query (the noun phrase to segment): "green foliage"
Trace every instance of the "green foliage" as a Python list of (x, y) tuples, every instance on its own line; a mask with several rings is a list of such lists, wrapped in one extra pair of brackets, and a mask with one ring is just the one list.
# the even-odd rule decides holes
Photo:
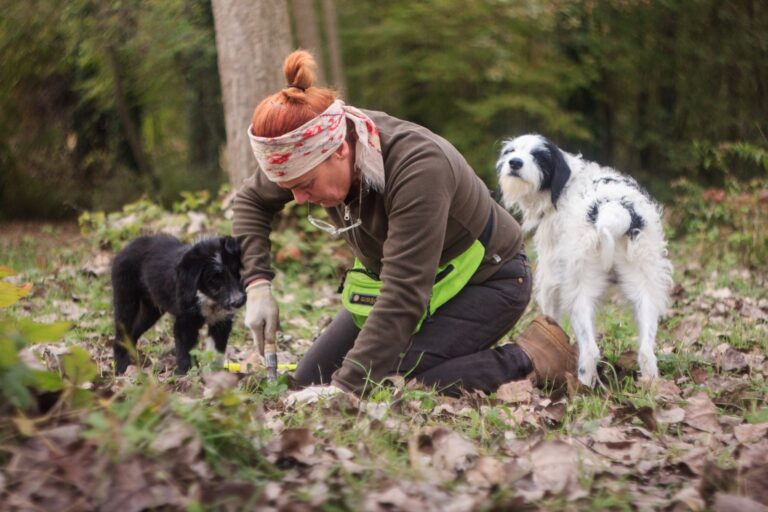
[(62, 368), (64, 375), (73, 385), (78, 386), (90, 381), (97, 376), (98, 372), (96, 366), (91, 360), (89, 353), (84, 348), (74, 346), (70, 348), (69, 352), (62, 357)]
[[(33, 394), (31, 390), (46, 391), (57, 391), (62, 389), (62, 382), (58, 375), (48, 371), (31, 369), (20, 359), (19, 352), (29, 344), (56, 341), (70, 328), (68, 322), (59, 322), (51, 324), (40, 324), (26, 319), (16, 320), (3, 314), (0, 318), (0, 395), (8, 404), (21, 409), (27, 409), (33, 405)], [(10, 293), (0, 294), (7, 298), (0, 307), (5, 308), (14, 304), (31, 290), (29, 286), (19, 286), (0, 280), (0, 291), (10, 289)], [(13, 276), (13, 272), (6, 267), (0, 267), (0, 278)], [(4, 412), (4, 406), (0, 405), (0, 412)], [(89, 355), (85, 352), (85, 357), (90, 361)]]
[(590, 137), (581, 115), (565, 105), (570, 90), (585, 84), (587, 77), (563, 55), (553, 43), (556, 38), (556, 8), (515, 2), (476, 0), (451, 0), (439, 2), (340, 2), (340, 9), (352, 102), (370, 108), (379, 109), (426, 126), (453, 142), (479, 174), (490, 182), (497, 141), (525, 127), (582, 140)]
[[(31, 286), (17, 286), (8, 282), (0, 281), (0, 307), (8, 307), (16, 303), (20, 299), (28, 294), (31, 290)], [(11, 276), (14, 274), (6, 267), (0, 267), (0, 278)]]
[(177, 213), (185, 213), (185, 212), (198, 210), (207, 205), (210, 201), (210, 192), (206, 190), (195, 192), (182, 191), (180, 195), (183, 198), (179, 201), (173, 203), (173, 211)]
[(717, 259), (727, 257), (736, 257), (740, 263), (755, 266), (764, 266), (768, 260), (768, 179), (755, 179), (745, 183), (730, 178), (726, 189), (706, 188), (685, 179), (681, 179), (673, 184), (679, 198), (671, 212), (670, 226), (674, 229), (674, 238), (686, 238), (686, 242), (708, 248), (703, 252), (708, 258)]
[(206, 188), (213, 190), (223, 181), (218, 154), (225, 138), (210, 3), (198, 0), (165, 0), (106, 2), (75, 0), (63, 4), (50, 0), (34, 0), (24, 3), (0, 0), (0, 74), (6, 78), (0, 88), (0, 216), (38, 215), (70, 217), (74, 210), (97, 208), (113, 209), (146, 193), (168, 205), (180, 190)]
[[(513, 2), (506, 0), (448, 0), (412, 1), (338, 0), (337, 7), (351, 104), (385, 111), (426, 126), (453, 142), (487, 183), (494, 187), (493, 166), (500, 139), (525, 132), (540, 131), (571, 151), (632, 173), (664, 200), (671, 200), (668, 182), (679, 177), (723, 187), (726, 174), (746, 180), (766, 172), (768, 59), (762, 58), (768, 45), (768, 10), (763, 3), (709, 0), (646, 2), (568, 0)], [(183, 190), (214, 189), (225, 179), (219, 164), (225, 136), (211, 3), (201, 0), (144, 0), (108, 1), (0, 0), (0, 76), (9, 78), (0, 82), (0, 216), (64, 216), (80, 210), (112, 210), (145, 194), (168, 208)]]
[(199, 228), (221, 233), (231, 232), (230, 222), (222, 217), (223, 202), (230, 193), (229, 185), (224, 185), (214, 197), (208, 190), (195, 192), (181, 191), (181, 199), (172, 204), (172, 214), (161, 205), (145, 197), (123, 206), (121, 210), (107, 213), (102, 211), (87, 211), (80, 214), (78, 221), (82, 233), (91, 237), (102, 247), (118, 251), (128, 242), (140, 235), (161, 232), (161, 231), (173, 233), (182, 238), (190, 239), (200, 234), (200, 231), (188, 232), (183, 229), (190, 224), (190, 213), (202, 214), (206, 222)]
[(351, 103), (383, 110), (427, 126), (453, 142), (487, 183), (493, 185), (493, 166), (498, 140), (534, 130), (550, 137), (566, 149), (634, 174), (662, 199), (670, 199), (668, 181), (683, 175), (696, 182), (722, 183), (723, 174), (696, 153), (703, 147), (731, 152), (730, 173), (742, 179), (761, 175), (766, 157), (750, 158), (766, 152), (768, 60), (761, 58), (768, 44), (768, 9), (758, 2), (726, 3), (715, 0), (639, 2), (565, 0), (516, 2), (493, 0), (411, 2), (404, 0), (385, 2), (344, 0), (339, 4)]
[(118, 250), (127, 242), (142, 234), (143, 230), (151, 223), (159, 220), (164, 216), (165, 212), (162, 207), (146, 198), (124, 205), (121, 211), (108, 213), (99, 211), (82, 213), (78, 219), (81, 230), (84, 234), (95, 236), (100, 245)]
[(721, 143), (716, 146), (708, 141), (695, 140), (691, 145), (692, 158), (696, 165), (716, 176), (723, 176), (722, 182), (730, 178), (739, 178), (734, 173), (739, 171), (746, 176), (754, 175), (760, 176), (768, 172), (768, 148), (745, 142), (730, 143), (726, 142)]

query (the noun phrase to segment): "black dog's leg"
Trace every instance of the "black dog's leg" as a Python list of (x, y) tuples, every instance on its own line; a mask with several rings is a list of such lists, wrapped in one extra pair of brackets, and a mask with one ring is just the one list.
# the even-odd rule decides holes
[(185, 316), (176, 318), (174, 326), (174, 332), (176, 352), (177, 366), (175, 373), (179, 375), (183, 375), (187, 373), (192, 364), (190, 351), (197, 345), (198, 333), (203, 324), (202, 318)]
[(130, 334), (135, 342), (150, 328), (155, 324), (162, 315), (162, 312), (154, 305), (146, 301), (141, 301), (139, 312), (135, 320)]
[(208, 326), (208, 332), (214, 341), (216, 350), (224, 355), (227, 345), (229, 336), (232, 329), (233, 323), (231, 319), (227, 319)]
[(134, 346), (136, 346), (141, 336), (156, 323), (163, 313), (153, 304), (143, 299), (140, 303), (138, 314), (131, 329), (131, 338)]
[(135, 341), (131, 336), (131, 331), (139, 311), (139, 291), (136, 286), (130, 283), (130, 278), (122, 279), (113, 277), (115, 336), (113, 348), (116, 375), (123, 374), (131, 362), (131, 349), (135, 349)]

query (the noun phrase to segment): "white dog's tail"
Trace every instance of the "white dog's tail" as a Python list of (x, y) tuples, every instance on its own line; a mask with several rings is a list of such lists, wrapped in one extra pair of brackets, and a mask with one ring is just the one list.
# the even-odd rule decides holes
[(594, 219), (594, 225), (599, 237), (600, 245), (600, 255), (602, 267), (606, 271), (610, 270), (613, 265), (616, 240), (627, 232), (631, 223), (631, 217), (627, 209), (618, 202), (612, 201), (607, 201), (592, 207), (596, 209)]

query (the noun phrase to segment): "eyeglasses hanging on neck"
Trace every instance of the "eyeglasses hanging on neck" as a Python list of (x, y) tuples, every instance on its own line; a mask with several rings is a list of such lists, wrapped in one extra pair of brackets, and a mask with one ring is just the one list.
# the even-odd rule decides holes
[[(326, 221), (313, 217), (309, 212), (309, 206), (307, 203), (307, 218), (311, 225), (329, 234), (334, 237), (337, 237), (344, 233), (361, 225), (362, 223), (360, 216), (362, 205), (362, 177), (360, 180), (359, 200), (358, 211), (358, 219), (350, 225), (342, 227), (338, 227)], [(344, 221), (349, 221), (350, 217), (349, 206), (345, 205)]]

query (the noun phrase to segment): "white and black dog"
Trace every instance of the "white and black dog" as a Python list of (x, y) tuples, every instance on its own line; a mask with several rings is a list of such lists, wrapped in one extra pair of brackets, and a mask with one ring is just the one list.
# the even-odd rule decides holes
[(186, 374), (191, 365), (190, 350), (196, 346), (200, 329), (205, 323), (219, 353), (225, 352), (235, 310), (245, 304), (246, 296), (240, 280), (241, 261), (239, 244), (233, 236), (204, 238), (192, 245), (187, 245), (170, 236), (158, 235), (139, 237), (117, 254), (112, 265), (112, 279), (116, 338), (113, 345), (116, 374), (122, 374), (131, 361), (129, 346), (135, 347), (140, 336), (156, 323), (166, 311), (175, 317), (174, 332), (177, 365), (176, 374)]
[(596, 307), (607, 286), (614, 281), (634, 307), (639, 339), (638, 363), (643, 377), (654, 378), (659, 375), (654, 350), (658, 319), (667, 309), (672, 281), (672, 266), (666, 255), (666, 243), (663, 232), (660, 208), (634, 179), (561, 150), (542, 136), (528, 134), (504, 142), (497, 164), (497, 170), (504, 203), (507, 208), (518, 207), (523, 215), (523, 228), (527, 231), (535, 229), (534, 244), (539, 258), (534, 280), (537, 302), (544, 313), (558, 320), (568, 314), (579, 349), (578, 379), (584, 384), (593, 387), (597, 378), (597, 363), (600, 357), (594, 325)]

